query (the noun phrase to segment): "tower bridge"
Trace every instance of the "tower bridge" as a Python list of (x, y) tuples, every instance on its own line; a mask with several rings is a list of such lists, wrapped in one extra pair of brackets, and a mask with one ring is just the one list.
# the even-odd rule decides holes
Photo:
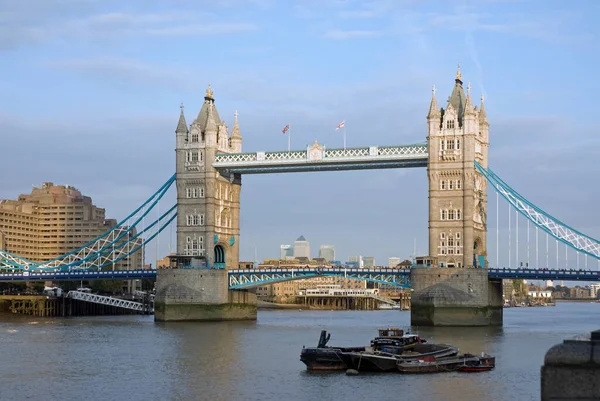
[[(488, 169), (489, 127), (483, 96), (479, 105), (474, 105), (469, 84), (465, 93), (460, 68), (446, 107), (438, 106), (434, 87), (427, 117), (427, 143), (389, 146), (374, 145), (354, 148), (330, 149), (316, 142), (304, 149), (272, 152), (242, 152), (242, 133), (236, 111), (231, 132), (218, 113), (213, 92), (209, 85), (198, 115), (189, 126), (182, 106), (176, 129), (176, 174), (141, 206), (102, 236), (60, 258), (44, 262), (34, 262), (0, 249), (0, 268), (4, 273), (31, 278), (54, 276), (70, 279), (78, 275), (92, 279), (120, 275), (116, 273), (106, 274), (105, 269), (142, 248), (176, 219), (177, 231), (177, 249), (169, 268), (150, 272), (157, 275), (155, 320), (219, 320), (256, 318), (256, 296), (250, 289), (260, 284), (305, 278), (324, 274), (349, 275), (353, 278), (412, 287), (411, 323), (417, 325), (494, 325), (502, 323), (502, 296), (501, 279), (534, 277), (597, 280), (598, 272), (587, 269), (587, 257), (600, 261), (600, 242), (566, 225), (530, 202)], [(239, 271), (240, 201), (242, 175), (319, 171), (402, 168), (426, 167), (429, 185), (429, 254), (409, 271), (319, 271)], [(487, 229), (488, 225), (487, 196), (488, 184), (522, 216), (536, 227), (536, 248), (538, 229), (557, 241), (585, 256), (586, 269), (574, 274), (567, 269), (548, 271), (548, 259), (544, 270), (499, 268), (498, 263), (491, 269), (488, 257)], [(174, 183), (178, 202), (160, 214), (160, 201)], [(151, 211), (157, 211), (158, 218), (146, 226), (145, 221)], [(0, 232), (0, 248), (5, 244), (4, 234)]]

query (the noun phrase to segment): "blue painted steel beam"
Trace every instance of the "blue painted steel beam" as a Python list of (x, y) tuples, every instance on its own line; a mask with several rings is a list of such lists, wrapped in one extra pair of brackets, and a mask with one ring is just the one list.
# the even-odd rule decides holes
[(488, 271), (488, 277), (495, 279), (524, 279), (547, 280), (581, 281), (600, 281), (600, 272), (591, 270), (578, 270), (556, 269), (545, 270), (537, 269), (508, 269), (490, 268)]
[(156, 278), (156, 270), (116, 270), (114, 271), (84, 271), (62, 272), (18, 272), (14, 273), (0, 272), (0, 282), (15, 281), (62, 281), (85, 280), (93, 280), (102, 279), (106, 280), (115, 279), (131, 279)]
[(229, 288), (234, 289), (251, 288), (280, 282), (297, 280), (309, 278), (329, 276), (350, 278), (407, 288), (410, 286), (410, 269), (388, 269), (384, 268), (368, 269), (316, 268), (283, 269), (277, 268), (272, 269), (261, 269), (231, 270), (228, 272), (229, 278)]
[(367, 162), (350, 161), (336, 162), (332, 162), (320, 161), (312, 163), (297, 164), (250, 166), (220, 167), (217, 163), (213, 166), (224, 175), (236, 173), (237, 174), (262, 174), (281, 173), (304, 172), (334, 171), (355, 170), (380, 169), (407, 168), (427, 167), (428, 161), (427, 157), (417, 159), (397, 160), (392, 161), (388, 160), (371, 160)]

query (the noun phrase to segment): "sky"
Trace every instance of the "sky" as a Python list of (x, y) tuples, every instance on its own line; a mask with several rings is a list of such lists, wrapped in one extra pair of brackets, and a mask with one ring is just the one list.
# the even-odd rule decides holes
[[(0, 0), (0, 153), (2, 160), (0, 199), (13, 199), (46, 181), (75, 186), (116, 219), (126, 217), (175, 172), (175, 130), (182, 101), (190, 124), (201, 107), (207, 85), (210, 81), (220, 116), (232, 127), (234, 110), (238, 110), (244, 152), (286, 150), (288, 140), (280, 130), (290, 123), (292, 148), (302, 149), (316, 140), (329, 147), (342, 147), (343, 137), (334, 127), (345, 119), (348, 146), (397, 145), (425, 142), (432, 85), (436, 85), (438, 102), (444, 106), (453, 86), (458, 62), (465, 82), (471, 82), (474, 98), (484, 94), (490, 126), (489, 167), (530, 201), (571, 226), (595, 238), (600, 238), (599, 189), (600, 125), (596, 118), (600, 81), (597, 77), (600, 2), (543, 0), (210, 0)], [(339, 260), (358, 254), (376, 257), (377, 264), (387, 264), (387, 257), (407, 257), (427, 253), (427, 178), (425, 169), (406, 169), (243, 176), (240, 259), (249, 260), (279, 257), (279, 244), (290, 244), (302, 234), (309, 240), (315, 257), (320, 244), (334, 244)], [(496, 196), (489, 190), (489, 262), (505, 266), (539, 257), (542, 261), (547, 251), (529, 241), (530, 257), (526, 259), (526, 223), (519, 218), (520, 242), (517, 257), (514, 231), (508, 258), (508, 205), (500, 200), (499, 222), (495, 222)], [(172, 235), (164, 234), (158, 249), (148, 249), (147, 263), (168, 253)], [(560, 264), (575, 268), (576, 254), (559, 248)], [(550, 240), (549, 259), (556, 261), (554, 240)]]

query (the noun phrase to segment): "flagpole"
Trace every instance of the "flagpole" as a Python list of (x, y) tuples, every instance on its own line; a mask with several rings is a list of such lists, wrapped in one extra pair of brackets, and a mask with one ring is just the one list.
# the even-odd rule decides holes
[(288, 136), (288, 152), (292, 151), (291, 150), (291, 127), (289, 127), (287, 132)]
[(343, 143), (344, 150), (346, 150), (346, 127), (344, 123)]

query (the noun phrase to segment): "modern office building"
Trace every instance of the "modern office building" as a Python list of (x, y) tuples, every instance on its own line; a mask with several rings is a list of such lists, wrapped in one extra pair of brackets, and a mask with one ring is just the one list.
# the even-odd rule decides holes
[(399, 264), (402, 262), (401, 258), (397, 257), (390, 257), (388, 260), (388, 267), (390, 268), (394, 268)]
[[(71, 186), (59, 186), (49, 182), (44, 182), (41, 187), (33, 187), (31, 194), (21, 194), (17, 200), (0, 200), (0, 247), (9, 252), (36, 262), (42, 262), (59, 257), (93, 240), (108, 230), (116, 226), (117, 220), (105, 218), (105, 209), (94, 206), (91, 198), (83, 195), (80, 191)], [(133, 269), (142, 268), (142, 252), (138, 251), (128, 258), (124, 258), (115, 265), (115, 269)], [(136, 235), (134, 230), (131, 235)]]
[(309, 241), (306, 240), (304, 236), (301, 235), (294, 243), (293, 250), (293, 254), (294, 258), (306, 258), (311, 259), (310, 252), (310, 245)]
[(293, 259), (294, 257), (294, 247), (291, 245), (281, 245), (280, 248), (280, 260), (284, 260)]
[(353, 264), (356, 264), (356, 267), (360, 268), (364, 267), (364, 264), (363, 257), (359, 255), (360, 256), (349, 256), (348, 261)]
[(319, 258), (322, 258), (330, 262), (335, 260), (335, 247), (332, 245), (321, 245), (319, 251)]
[(363, 259), (363, 267), (373, 267), (376, 265), (375, 262), (375, 257), (369, 256), (364, 256)]

